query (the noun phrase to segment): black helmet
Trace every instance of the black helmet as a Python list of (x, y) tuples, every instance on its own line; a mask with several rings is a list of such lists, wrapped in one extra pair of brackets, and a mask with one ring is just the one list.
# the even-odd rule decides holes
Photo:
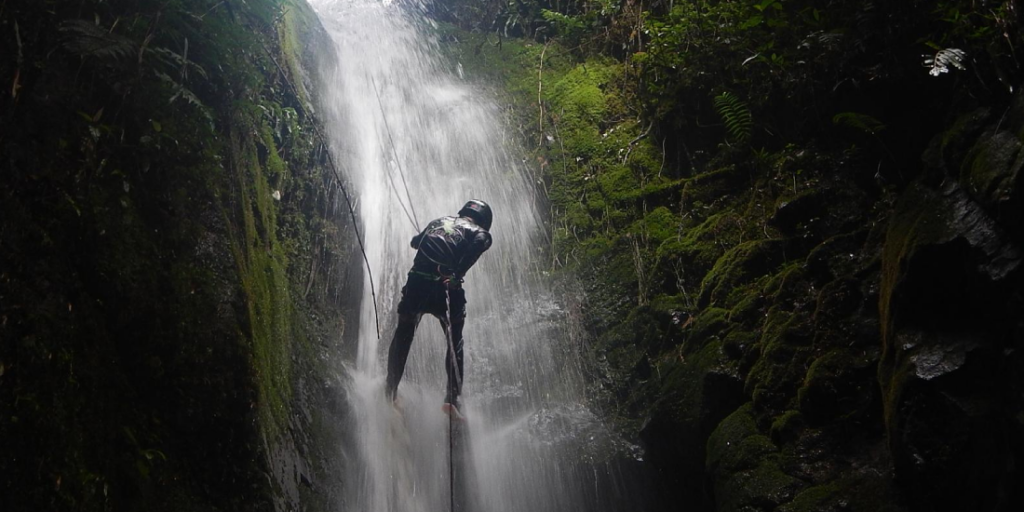
[(484, 229), (489, 230), (492, 223), (492, 212), (490, 207), (483, 201), (474, 199), (469, 201), (459, 210), (458, 215), (470, 218), (478, 225)]

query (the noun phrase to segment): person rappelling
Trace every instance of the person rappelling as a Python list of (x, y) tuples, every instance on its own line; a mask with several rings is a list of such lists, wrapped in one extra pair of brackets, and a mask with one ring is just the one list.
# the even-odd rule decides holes
[(386, 395), (392, 402), (396, 400), (398, 386), (403, 374), (416, 328), (423, 314), (428, 313), (438, 318), (445, 332), (448, 345), (446, 358), (447, 390), (442, 410), (454, 418), (462, 419), (459, 400), (463, 376), (463, 330), (466, 314), (466, 298), (462, 285), (465, 274), (491, 245), (492, 241), (489, 231), (492, 221), (492, 209), (482, 200), (469, 200), (458, 212), (457, 216), (445, 216), (432, 221), (410, 243), (417, 251), (397, 308), (399, 319), (388, 353), (388, 371), (386, 381)]

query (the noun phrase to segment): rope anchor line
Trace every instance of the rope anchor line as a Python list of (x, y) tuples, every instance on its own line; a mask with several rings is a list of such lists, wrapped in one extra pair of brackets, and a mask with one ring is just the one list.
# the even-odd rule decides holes
[[(347, 205), (360, 250), (367, 272), (373, 302), (377, 340), (381, 338), (375, 286), (371, 268), (353, 205), (329, 146), (318, 125), (316, 117), (305, 109), (305, 105), (299, 100), (300, 107), (311, 122), (314, 133), (324, 149), (329, 164)], [(399, 171), (411, 212), (405, 211), (415, 230), (419, 230), (419, 226), (412, 203), (411, 197), (393, 138), (374, 78), (370, 76), (378, 103)], [(450, 512), (455, 512), (454, 425), (454, 414), (449, 411), (449, 442)], [(451, 356), (449, 362), (457, 380), (457, 386), (461, 388), (462, 375), (458, 370), (451, 327), (451, 307), (449, 291), (446, 286), (447, 325), (446, 330)], [(274, 56), (264, 47), (295, 96), (301, 98), (297, 89)], [(400, 198), (396, 197), (404, 211), (405, 207)], [(451, 407), (455, 407), (454, 402)]]
[[(448, 413), (449, 417), (449, 430), (448, 434), (449, 446), (449, 480), (450, 502), (450, 512), (456, 512), (455, 501), (454, 432), (455, 415), (457, 410), (455, 402), (455, 396), (452, 392), (452, 380), (450, 375), (447, 382), (449, 394), (450, 406)], [(446, 313), (447, 321), (445, 328), (449, 353), (448, 362), (451, 375), (454, 375), (456, 388), (461, 392), (462, 376), (458, 366), (453, 336), (451, 309), (450, 290), (445, 282)]]
[(325, 138), (319, 128), (319, 124), (315, 115), (306, 109), (306, 104), (302, 100), (302, 96), (283, 68), (265, 44), (261, 42), (264, 50), (274, 63), (282, 77), (288, 85), (298, 101), (297, 103), (305, 116), (311, 120), (310, 124), (317, 138), (324, 149), (333, 174), (345, 199), (353, 225), (359, 248), (366, 268), (372, 296), (377, 340), (380, 339), (379, 313), (377, 303), (375, 287), (372, 272), (361, 233), (360, 233), (358, 220), (344, 182)]
[(377, 101), (395, 160), (403, 186), (408, 204), (408, 209), (406, 209), (405, 201), (399, 196), (390, 172), (388, 172), (388, 177), (397, 200), (408, 218), (413, 225), (414, 231), (419, 231), (419, 223), (401, 163), (401, 159), (397, 151), (397, 147), (391, 131), (383, 105), (377, 84), (373, 76), (370, 74), (370, 79)]

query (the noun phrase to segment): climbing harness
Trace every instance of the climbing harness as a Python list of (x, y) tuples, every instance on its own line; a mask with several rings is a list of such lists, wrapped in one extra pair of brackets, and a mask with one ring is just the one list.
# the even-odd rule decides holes
[(440, 275), (424, 272), (414, 270), (410, 270), (408, 274), (410, 276), (414, 276), (420, 279), (424, 280), (437, 282), (442, 280), (442, 277)]

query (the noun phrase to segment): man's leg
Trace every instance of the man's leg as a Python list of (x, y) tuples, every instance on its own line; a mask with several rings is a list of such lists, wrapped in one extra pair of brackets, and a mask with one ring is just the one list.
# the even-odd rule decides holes
[[(446, 356), (447, 390), (445, 402), (460, 407), (459, 399), (464, 376), (463, 353), (463, 329), (465, 321), (465, 295), (462, 289), (450, 291), (449, 302), (450, 310), (445, 318), (441, 320), (442, 327), (446, 330), (446, 337), (450, 336)], [(447, 319), (451, 321), (450, 331), (448, 330)]]
[(397, 327), (388, 352), (388, 372), (386, 380), (386, 396), (391, 400), (395, 399), (399, 383), (403, 375), (406, 363), (414, 336), (416, 327), (421, 317), (419, 313), (400, 313)]
[[(464, 318), (452, 319), (451, 332), (451, 343), (448, 345), (446, 355), (447, 391), (445, 402), (459, 406), (459, 398), (464, 375), (463, 354), (463, 341), (462, 332), (464, 324)], [(447, 331), (446, 321), (442, 320), (441, 325)]]

